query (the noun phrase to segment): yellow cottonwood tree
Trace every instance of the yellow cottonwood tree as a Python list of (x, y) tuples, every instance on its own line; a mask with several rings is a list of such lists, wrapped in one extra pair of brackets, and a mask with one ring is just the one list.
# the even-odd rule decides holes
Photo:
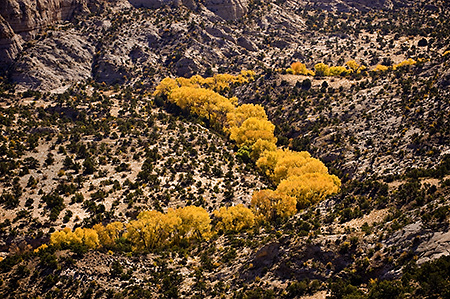
[(229, 74), (216, 74), (212, 77), (208, 77), (198, 82), (204, 87), (213, 90), (217, 92), (222, 92), (231, 87), (232, 84), (244, 84), (254, 80), (255, 72), (250, 70), (242, 70), (240, 74), (236, 76)]
[(211, 233), (211, 220), (208, 213), (204, 208), (195, 206), (187, 206), (185, 207), (176, 209), (168, 212), (168, 215), (173, 214), (181, 220), (177, 227), (177, 230), (180, 237), (192, 237), (200, 239), (209, 238)]
[(251, 201), (251, 206), (255, 213), (255, 214), (264, 219), (269, 220), (273, 220), (278, 217), (283, 218), (293, 216), (297, 211), (296, 205), (297, 201), (295, 197), (268, 189), (264, 189), (253, 193)]
[(321, 63), (317, 63), (319, 64), (316, 64), (314, 68), (315, 68), (315, 74), (318, 76), (330, 76), (330, 68), (327, 64)]
[(254, 117), (250, 117), (244, 121), (240, 127), (234, 127), (230, 128), (230, 139), (235, 140), (238, 146), (251, 146), (259, 140), (257, 139), (265, 140), (275, 144), (277, 139), (274, 136), (274, 131), (275, 127), (270, 121)]
[(230, 84), (232, 84), (237, 81), (237, 77), (230, 74), (215, 74), (212, 79), (213, 79), (214, 84), (207, 86), (210, 88), (218, 92), (220, 92), (226, 89), (230, 88)]
[(242, 104), (229, 113), (228, 112), (227, 117), (228, 127), (240, 127), (243, 123), (243, 122), (251, 117), (264, 120), (268, 120), (266, 113), (264, 109), (261, 105), (257, 104), (256, 105), (252, 104)]
[[(235, 141), (238, 146), (246, 151), (252, 150), (250, 156), (259, 168), (271, 178), (274, 183), (278, 185), (276, 191), (265, 190), (254, 194), (253, 206), (259, 215), (265, 214), (267, 218), (292, 216), (296, 211), (295, 206), (303, 207), (323, 199), (328, 195), (338, 192), (341, 183), (338, 178), (328, 174), (328, 170), (322, 162), (312, 157), (306, 152), (297, 152), (277, 149), (274, 133), (275, 126), (269, 121), (263, 107), (259, 105), (246, 104), (237, 106), (237, 99), (233, 98), (229, 99), (217, 93), (229, 87), (235, 83), (243, 83), (253, 80), (254, 73), (250, 71), (244, 72), (237, 76), (225, 74), (207, 78), (196, 76), (187, 79), (181, 78), (163, 80), (156, 90), (155, 95), (165, 94), (175, 104), (191, 113), (196, 114), (220, 125), (222, 129), (230, 134), (230, 139)], [(199, 236), (203, 235), (202, 230), (196, 226), (193, 216), (199, 213), (187, 207), (182, 209), (170, 210), (167, 215), (152, 214), (162, 218), (158, 221), (171, 222), (170, 229), (162, 229), (165, 233), (158, 234), (158, 238), (167, 237), (190, 237), (195, 230)], [(138, 217), (138, 221), (129, 223), (127, 235), (136, 242), (146, 243), (142, 247), (148, 247), (149, 242), (143, 242), (146, 230), (148, 236), (154, 236), (161, 227), (147, 228)], [(315, 65), (316, 74), (320, 76), (341, 75), (348, 73), (348, 69), (342, 66), (330, 67), (322, 62)], [(293, 72), (299, 74), (315, 74), (303, 64), (298, 62), (291, 65)], [(215, 214), (222, 215), (223, 220), (232, 217), (234, 209), (239, 210), (243, 207), (220, 210)], [(354, 72), (362, 69), (355, 61), (350, 61), (345, 64)], [(197, 223), (205, 223), (204, 230), (208, 232), (210, 219), (205, 210), (203, 220)], [(174, 215), (171, 221), (163, 218), (169, 215)], [(177, 221), (182, 221), (177, 227)], [(152, 240), (157, 244), (158, 240)]]
[(308, 75), (313, 76), (316, 74), (311, 70), (307, 69), (306, 65), (302, 63), (298, 62), (293, 62), (295, 63), (292, 63), (291, 67), (293, 74), (298, 75)]
[(74, 233), (70, 228), (64, 228), (63, 230), (57, 231), (51, 234), (50, 239), (50, 244), (55, 245), (65, 245), (63, 244), (72, 245), (81, 244), (85, 245), (90, 248), (95, 248), (99, 246), (99, 241), (97, 233), (94, 229), (84, 228), (77, 228)]
[(276, 144), (273, 142), (266, 140), (259, 139), (251, 146), (252, 151), (250, 155), (253, 161), (257, 161), (263, 152), (269, 151), (267, 152), (276, 151), (277, 149)]
[(262, 153), (256, 164), (262, 170), (277, 184), (282, 180), (294, 175), (301, 175), (307, 173), (323, 173), (327, 175), (328, 171), (325, 165), (319, 160), (312, 157), (307, 151), (297, 152), (285, 149), (279, 149), (275, 151), (266, 151)]
[(281, 181), (276, 190), (279, 193), (294, 197), (297, 199), (297, 208), (304, 208), (312, 204), (314, 204), (324, 199), (330, 195), (338, 192), (340, 187), (340, 181), (336, 176), (322, 173), (307, 173), (300, 176), (292, 176)]
[[(197, 77), (193, 77), (189, 78), (179, 77), (175, 79), (177, 83), (178, 87), (190, 87), (199, 88), (200, 86), (199, 82), (196, 82), (199, 80), (200, 82), (203, 78), (200, 76)], [(199, 77), (201, 78), (198, 78)]]
[(389, 68), (389, 67), (379, 64), (374, 68), (374, 71), (379, 72), (384, 72), (388, 70)]
[[(279, 149), (275, 151), (264, 151), (255, 164), (271, 178), (274, 183), (278, 186), (275, 193), (266, 190), (262, 193), (255, 193), (255, 199), (251, 199), (259, 205), (252, 204), (252, 206), (258, 206), (262, 214), (267, 213), (271, 218), (274, 213), (270, 213), (266, 210), (269, 202), (273, 208), (275, 200), (283, 206), (283, 201), (292, 204), (292, 198), (295, 198), (297, 202), (297, 207), (304, 207), (317, 202), (326, 198), (327, 196), (338, 192), (341, 184), (339, 178), (333, 175), (328, 174), (328, 170), (324, 164), (319, 160), (314, 158), (307, 152), (298, 152)], [(284, 198), (281, 196), (287, 196), (291, 198)]]
[(238, 232), (244, 229), (250, 228), (255, 225), (255, 216), (252, 211), (241, 204), (237, 204), (239, 205), (228, 207), (222, 207), (218, 210), (214, 211), (214, 214), (219, 220), (216, 226), (216, 229), (221, 229), (225, 231), (234, 231)]
[(366, 67), (357, 63), (355, 60), (351, 60), (346, 62), (346, 65), (350, 70), (353, 73), (359, 74), (366, 69)]
[(234, 110), (237, 99), (233, 98), (229, 99), (211, 90), (202, 88), (188, 87), (183, 86), (175, 89), (170, 93), (169, 98), (170, 100), (181, 108), (189, 111), (189, 112), (208, 119), (208, 120), (218, 122), (222, 127), (226, 123), (227, 115), (230, 112)]
[(173, 209), (169, 209), (167, 213), (163, 213), (156, 211), (143, 211), (138, 215), (137, 220), (131, 221), (127, 225), (127, 230), (124, 237), (130, 241), (133, 245), (134, 250), (149, 250), (161, 247), (181, 238), (195, 238), (199, 239), (208, 238), (211, 232), (210, 218), (206, 210), (200, 207), (192, 206), (188, 206), (183, 208)]
[(121, 236), (124, 230), (125, 225), (121, 222), (113, 222), (103, 226), (102, 224), (98, 224), (94, 225), (93, 229), (97, 232), (100, 244), (103, 246), (113, 246), (116, 244), (116, 240), (118, 240)]
[(73, 233), (71, 229), (66, 227), (62, 230), (58, 231), (56, 231), (50, 235), (50, 244), (53, 245), (61, 245), (66, 244), (70, 245), (77, 244), (81, 244), (81, 240), (78, 236)]
[(170, 94), (172, 90), (173, 90), (179, 87), (177, 82), (175, 79), (167, 77), (168, 78), (164, 78), (156, 88), (154, 94), (153, 92), (153, 96), (161, 96), (166, 95), (166, 96)]
[(242, 70), (240, 74), (236, 76), (229, 74), (217, 74), (212, 77), (203, 78), (199, 75), (195, 75), (190, 78), (179, 77), (175, 79), (171, 78), (164, 78), (156, 88), (152, 96), (157, 96), (168, 95), (174, 90), (178, 88), (185, 87), (200, 88), (209, 89), (216, 92), (221, 92), (229, 88), (230, 88), (231, 84), (244, 84), (254, 80), (255, 72), (250, 70)]
[(417, 63), (414, 59), (410, 58), (408, 59), (403, 61), (393, 66), (393, 69), (396, 70), (398, 68), (406, 66), (413, 65)]
[(82, 244), (86, 245), (89, 248), (95, 248), (99, 246), (99, 240), (97, 232), (93, 229), (86, 228), (82, 228), (78, 227), (77, 229), (76, 227), (74, 234), (80, 239)]
[(324, 164), (319, 160), (312, 157), (309, 153), (305, 151), (301, 152), (297, 152), (288, 150), (279, 150), (278, 153), (279, 153), (277, 163), (274, 169), (272, 178), (277, 185), (282, 180), (295, 175), (302, 175), (308, 173), (323, 173), (327, 175), (328, 171)]
[(136, 250), (148, 250), (160, 247), (166, 242), (169, 237), (175, 230), (177, 225), (181, 224), (181, 218), (177, 223), (167, 222), (164, 214), (157, 211), (143, 211), (138, 215), (137, 219), (127, 224), (127, 232), (123, 235), (126, 239), (130, 240)]
[(329, 76), (338, 76), (342, 75), (343, 76), (347, 75), (349, 71), (344, 67), (342, 66), (333, 66), (329, 67), (329, 72), (328, 70)]
[(355, 72), (359, 69), (360, 65), (354, 60), (349, 60), (351, 61), (348, 61), (344, 64), (353, 72)]

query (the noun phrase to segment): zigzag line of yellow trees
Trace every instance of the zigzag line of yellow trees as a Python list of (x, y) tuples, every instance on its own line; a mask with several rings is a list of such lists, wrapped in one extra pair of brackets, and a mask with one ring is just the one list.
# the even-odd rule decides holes
[(154, 96), (170, 102), (191, 113), (206, 119), (227, 134), (231, 140), (235, 141), (241, 152), (247, 152), (258, 168), (268, 176), (276, 186), (275, 190), (268, 189), (253, 192), (249, 209), (242, 204), (230, 207), (223, 207), (213, 213), (215, 226), (211, 227), (212, 219), (204, 208), (192, 206), (169, 210), (165, 213), (154, 211), (143, 211), (133, 220), (126, 224), (115, 222), (106, 225), (98, 224), (91, 228), (77, 228), (73, 233), (69, 228), (52, 233), (50, 244), (55, 245), (67, 244), (71, 245), (82, 244), (90, 248), (102, 247), (113, 248), (119, 240), (125, 240), (132, 244), (134, 250), (151, 250), (169, 244), (176, 243), (183, 239), (202, 239), (210, 237), (214, 231), (238, 231), (249, 228), (262, 221), (272, 221), (278, 218), (289, 217), (295, 214), (297, 210), (318, 202), (339, 191), (341, 183), (338, 177), (329, 174), (327, 169), (321, 161), (312, 157), (308, 152), (298, 152), (277, 148), (274, 133), (275, 126), (268, 120), (265, 110), (261, 105), (245, 104), (239, 106), (236, 98), (228, 98), (220, 94), (226, 91), (234, 84), (244, 84), (254, 79), (255, 73), (251, 71), (243, 71), (237, 76), (225, 74), (207, 78), (196, 76), (189, 78), (164, 78), (154, 91)]
[[(364, 66), (359, 64), (354, 60), (351, 60), (347, 62), (346, 61), (345, 66), (330, 66), (326, 64), (322, 63), (317, 63), (314, 67), (314, 71), (307, 68), (306, 65), (300, 62), (293, 62), (290, 68), (286, 69), (286, 72), (292, 74), (296, 75), (317, 76), (344, 76), (352, 74), (360, 74), (366, 71), (368, 69)], [(389, 67), (384, 65), (378, 64), (372, 71), (379, 72), (384, 72), (390, 69), (395, 70), (402, 67), (415, 64), (418, 62), (410, 58), (399, 63)]]

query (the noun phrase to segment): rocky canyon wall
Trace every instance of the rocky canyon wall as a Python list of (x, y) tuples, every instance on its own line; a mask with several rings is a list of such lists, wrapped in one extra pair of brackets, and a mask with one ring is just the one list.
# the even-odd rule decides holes
[(71, 19), (75, 13), (81, 13), (88, 10), (87, 5), (87, 0), (0, 0), (0, 69), (5, 70), (14, 60), (22, 49), (24, 42), (33, 39), (39, 30), (58, 21), (67, 20)]

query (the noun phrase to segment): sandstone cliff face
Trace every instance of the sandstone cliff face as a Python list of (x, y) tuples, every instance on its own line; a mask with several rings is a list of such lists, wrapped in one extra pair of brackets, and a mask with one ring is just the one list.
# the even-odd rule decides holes
[(25, 0), (3, 0), (4, 4), (0, 5), (0, 14), (10, 26), (15, 33), (21, 35), (26, 39), (32, 38), (38, 29), (42, 28), (57, 21), (70, 19), (76, 10), (77, 11), (87, 9), (87, 0), (39, 0), (35, 1)]
[[(8, 69), (17, 57), (18, 53), (22, 50), (22, 46), (24, 41), (32, 40), (40, 29), (59, 21), (66, 20), (70, 20), (76, 13), (89, 12), (89, 8), (96, 5), (98, 1), (88, 0), (39, 0), (35, 1), (29, 0), (2, 0), (0, 7), (0, 70), (4, 70)], [(208, 9), (216, 14), (226, 20), (237, 20), (246, 14), (248, 4), (246, 0), (207, 0), (205, 4)], [(128, 0), (130, 4), (136, 7), (157, 8), (167, 5), (172, 5), (176, 6), (183, 5), (191, 9), (197, 9), (197, 2), (193, 0)]]
[(14, 59), (22, 49), (21, 44), (19, 38), (15, 34), (13, 30), (6, 20), (0, 15), (0, 69), (4, 69), (8, 67), (12, 63)]
[(27, 0), (2, 0), (0, 7), (0, 71), (8, 69), (12, 64), (21, 50), (23, 42), (34, 38), (39, 29), (43, 28), (58, 21), (65, 20), (69, 20), (76, 12), (87, 11), (87, 0), (39, 0), (35, 1)]

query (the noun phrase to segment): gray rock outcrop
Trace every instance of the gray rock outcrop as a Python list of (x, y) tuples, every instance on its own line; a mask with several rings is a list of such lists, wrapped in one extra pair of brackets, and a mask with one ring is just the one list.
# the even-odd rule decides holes
[(39, 0), (35, 1), (25, 0), (2, 0), (2, 5), (0, 5), (0, 14), (10, 26), (15, 33), (21, 35), (24, 39), (28, 39), (34, 37), (35, 33), (40, 29), (55, 22), (63, 20), (69, 20), (73, 15), (77, 11), (87, 10), (87, 0)]
[(56, 90), (77, 81), (85, 80), (91, 76), (91, 65), (95, 50), (93, 46), (86, 41), (86, 38), (76, 33), (69, 33), (55, 32), (52, 37), (36, 45), (27, 54), (22, 56), (16, 63), (14, 70), (11, 74), (13, 82), (21, 82), (19, 89), (24, 89)]
[(208, 9), (216, 14), (226, 20), (236, 20), (242, 18), (248, 11), (248, 2), (245, 0), (206, 0), (205, 5)]
[(18, 36), (16, 36), (13, 30), (6, 20), (0, 15), (0, 69), (6, 69), (14, 60), (14, 59), (22, 49), (20, 40)]
[(87, 0), (39, 0), (35, 1), (27, 0), (2, 0), (0, 6), (0, 70), (4, 70), (10, 67), (14, 60), (22, 49), (23, 43), (34, 38), (39, 30), (58, 21), (67, 20), (71, 19), (74, 13), (83, 11), (87, 11)]
[(437, 259), (442, 256), (450, 255), (450, 232), (434, 232), (430, 238), (419, 245), (417, 249), (419, 256), (417, 263), (420, 264)]

